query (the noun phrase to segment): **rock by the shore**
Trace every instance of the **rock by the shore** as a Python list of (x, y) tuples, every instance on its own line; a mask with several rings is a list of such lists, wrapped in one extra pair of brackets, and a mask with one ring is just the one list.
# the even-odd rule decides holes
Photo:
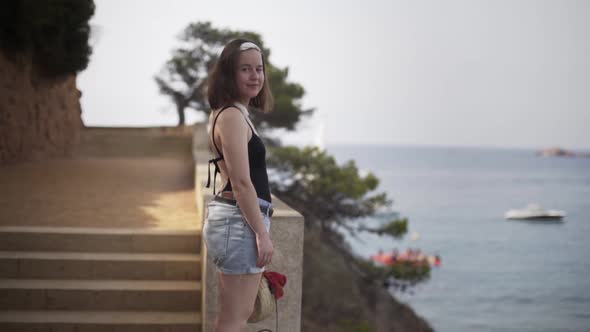
[(551, 147), (549, 148), (545, 148), (537, 151), (536, 154), (537, 156), (546, 157), (590, 157), (590, 153), (581, 153), (568, 150), (558, 147)]

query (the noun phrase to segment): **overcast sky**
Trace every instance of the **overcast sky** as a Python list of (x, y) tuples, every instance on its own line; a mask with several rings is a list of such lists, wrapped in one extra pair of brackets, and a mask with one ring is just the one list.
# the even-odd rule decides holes
[[(350, 1), (276, 1), (95, 0), (97, 9), (91, 24), (100, 28), (92, 40), (94, 51), (88, 69), (79, 75), (78, 84), (82, 93), (83, 121), (90, 126), (169, 126), (177, 124), (177, 116), (173, 106), (166, 97), (160, 95), (153, 79), (178, 44), (176, 37), (189, 22), (210, 21), (215, 27), (258, 32), (271, 50), (271, 62), (280, 67), (289, 67), (290, 80), (300, 84), (307, 90), (302, 106), (317, 108), (315, 117), (301, 124), (299, 134), (285, 135), (285, 144), (313, 144), (323, 125), (324, 144), (352, 143), (361, 144), (407, 144), (508, 147), (546, 147), (555, 145), (573, 149), (590, 149), (590, 1), (526, 1), (512, 0), (410, 1), (374, 0)], [(187, 116), (188, 124), (203, 119), (190, 110)]]

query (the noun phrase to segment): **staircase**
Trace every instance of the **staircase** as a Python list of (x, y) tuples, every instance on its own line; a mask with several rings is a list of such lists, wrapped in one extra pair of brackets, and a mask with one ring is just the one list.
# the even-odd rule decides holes
[(0, 331), (5, 332), (91, 332), (201, 332), (201, 239), (200, 230), (168, 230), (136, 228), (36, 227), (0, 226)]

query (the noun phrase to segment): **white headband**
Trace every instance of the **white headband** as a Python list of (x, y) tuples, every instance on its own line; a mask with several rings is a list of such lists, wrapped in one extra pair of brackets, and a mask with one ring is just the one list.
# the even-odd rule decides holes
[(255, 49), (261, 52), (260, 48), (255, 44), (251, 42), (245, 42), (240, 45), (240, 51), (244, 51), (250, 49)]

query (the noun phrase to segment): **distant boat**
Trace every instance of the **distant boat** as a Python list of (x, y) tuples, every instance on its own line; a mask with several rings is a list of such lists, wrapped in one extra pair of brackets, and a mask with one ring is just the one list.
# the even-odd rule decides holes
[(526, 208), (522, 209), (511, 209), (505, 213), (505, 218), (508, 219), (560, 219), (566, 216), (565, 211), (559, 210), (546, 210), (536, 203), (529, 203)]

